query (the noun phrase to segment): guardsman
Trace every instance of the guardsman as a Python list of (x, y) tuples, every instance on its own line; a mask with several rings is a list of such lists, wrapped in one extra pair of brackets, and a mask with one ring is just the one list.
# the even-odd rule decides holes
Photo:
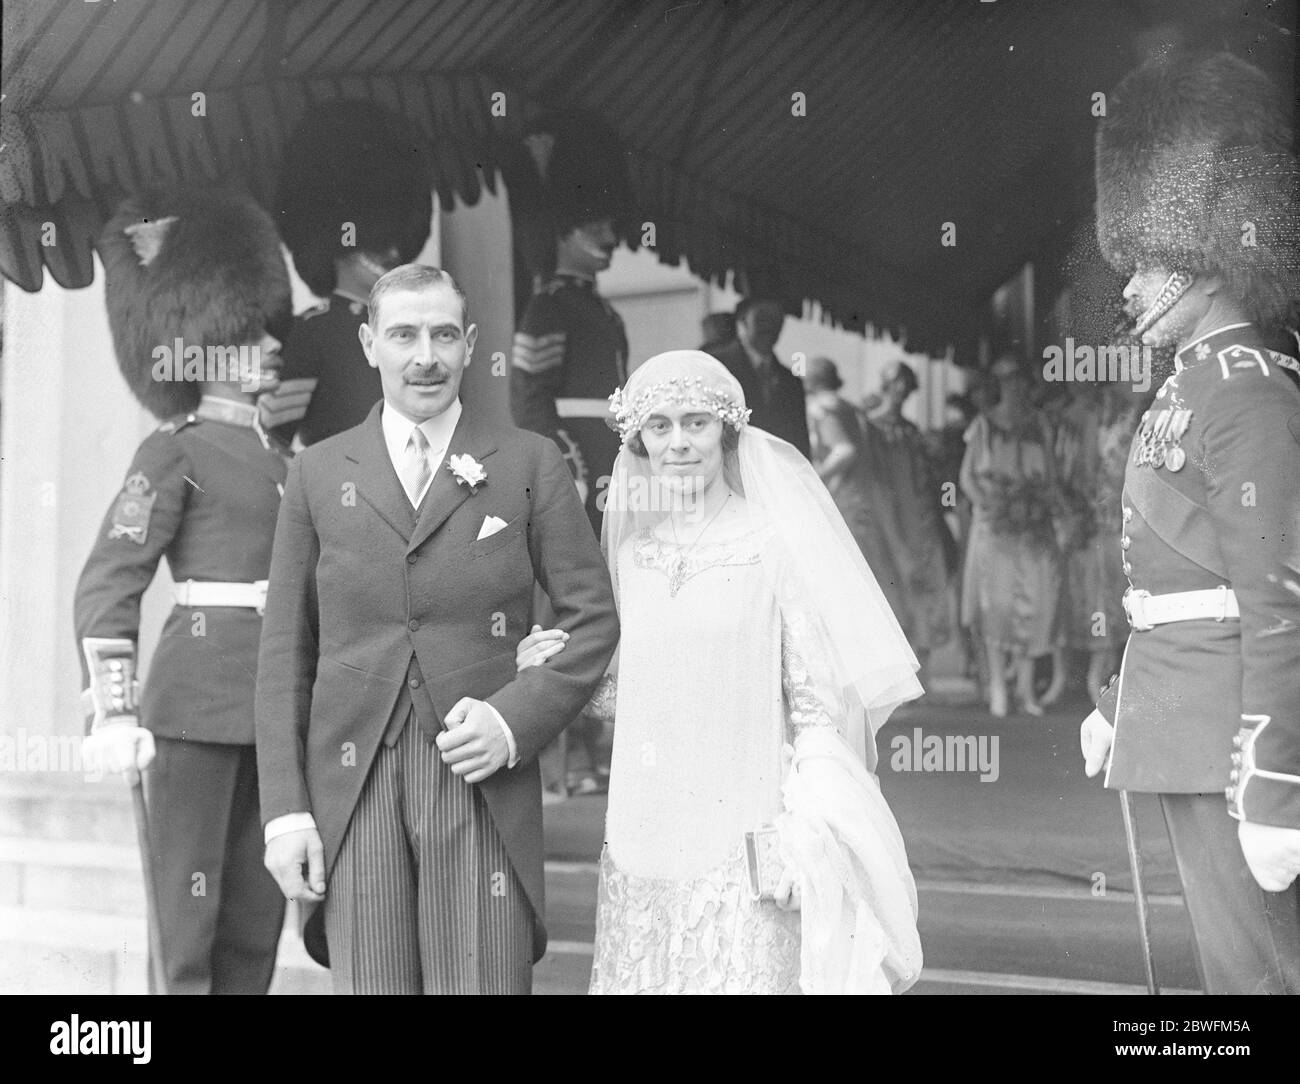
[(599, 535), (603, 509), (601, 497), (607, 487), (619, 441), (605, 423), (611, 393), (627, 379), (628, 345), (623, 320), (596, 289), (595, 275), (609, 266), (617, 241), (613, 217), (597, 215), (591, 218), (569, 216), (557, 224), (556, 271), (530, 299), (514, 336), (511, 375), (511, 409), (516, 425), (554, 439), (570, 468), (594, 531)]
[(1119, 527), (1131, 630), (1119, 676), (1105, 691), (1081, 733), (1089, 775), (1107, 765), (1106, 786), (1159, 795), (1195, 936), (1203, 987), (1210, 993), (1300, 993), (1300, 677), (1300, 376), (1293, 304), (1300, 295), (1300, 219), (1297, 215), (1297, 175), (1286, 111), (1266, 76), (1240, 59), (1221, 53), (1164, 57), (1133, 71), (1111, 95), (1097, 142), (1097, 232), (1110, 265), (1132, 276), (1123, 293), (1142, 344), (1178, 346), (1175, 367), (1140, 423), (1127, 464)]
[[(548, 233), (554, 244), (554, 270), (536, 274), (537, 285), (518, 322), (512, 348), (509, 397), (515, 424), (554, 440), (569, 468), (594, 533), (600, 535), (604, 501), (620, 441), (607, 425), (609, 396), (626, 381), (629, 350), (623, 320), (596, 288), (596, 274), (609, 266), (618, 241), (618, 227), (629, 205), (626, 169), (612, 137), (602, 145), (594, 139), (600, 127), (593, 124), (584, 132), (572, 118), (553, 125), (555, 133), (537, 133), (529, 140), (538, 174), (520, 177), (518, 189), (529, 210), (520, 223), (520, 236), (533, 246)], [(574, 782), (578, 792), (602, 791), (607, 786), (608, 758), (601, 722), (583, 715), (576, 724), (590, 763), (590, 772)], [(568, 743), (562, 736), (541, 759), (546, 797), (568, 792)], [(550, 625), (546, 601), (539, 596), (534, 619)]]
[(432, 217), (432, 178), (426, 154), (417, 136), (394, 116), (365, 102), (335, 102), (316, 108), (300, 124), (286, 150), (279, 185), (280, 227), (298, 273), (313, 293), (325, 300), (298, 316), (284, 347), (282, 385), (261, 398), (263, 420), (285, 438), (306, 446), (349, 429), (363, 421), (382, 396), (379, 373), (367, 363), (359, 338), (371, 287), (387, 270), (415, 259), (428, 239)]
[[(269, 331), (290, 314), (289, 280), (271, 218), (246, 196), (226, 192), (177, 192), (133, 196), (110, 219), (98, 244), (106, 272), (106, 299), (118, 362), (134, 394), (163, 423), (141, 443), (95, 539), (76, 589), (75, 624), (87, 685), (89, 759), (110, 768), (144, 770), (161, 948), (168, 993), (265, 993), (271, 982), (285, 901), (265, 867), (255, 759), (253, 706), (262, 608), (287, 460), (285, 450), (260, 427), (255, 396), (276, 387), (279, 343)], [(175, 599), (137, 700), (134, 694), (141, 598), (164, 556), (175, 584)]]

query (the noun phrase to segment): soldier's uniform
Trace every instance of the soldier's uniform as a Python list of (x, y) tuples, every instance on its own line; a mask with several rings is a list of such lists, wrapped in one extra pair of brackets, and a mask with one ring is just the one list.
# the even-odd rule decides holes
[(280, 427), (276, 433), (290, 441), (295, 433), (302, 445), (307, 446), (358, 425), (382, 396), (382, 385), (378, 370), (369, 365), (359, 340), (359, 328), (367, 319), (367, 303), (335, 292), (324, 302), (306, 311), (295, 319), (292, 332), (282, 351), (284, 363), (282, 379), (314, 378), (317, 382), (304, 415), (296, 425)]
[(610, 394), (627, 380), (628, 345), (623, 321), (609, 303), (598, 294), (591, 279), (557, 273), (531, 298), (514, 337), (511, 374), (511, 409), (516, 425), (554, 439), (569, 466), (595, 532), (599, 535), (605, 494), (620, 443), (606, 423)]
[[(254, 404), (203, 394), (195, 383), (151, 380), (150, 344), (180, 341), (199, 347), (257, 342), (265, 327), (289, 309), (289, 281), (270, 217), (247, 198), (231, 194), (171, 192), (132, 197), (110, 220), (99, 243), (106, 270), (106, 297), (119, 365), (139, 398), (165, 421), (141, 443), (96, 537), (75, 591), (74, 618), (87, 688), (90, 732), (137, 724), (152, 732), (157, 755), (144, 775), (163, 972), (170, 993), (265, 993), (271, 983), (285, 900), (264, 865), (255, 755), (254, 702), (262, 608), (288, 452), (261, 429)], [(175, 584), (175, 598), (137, 699), (133, 690), (142, 598), (164, 556)]]
[(1258, 887), (1241, 854), (1234, 817), (1300, 829), (1300, 366), (1293, 341), (1287, 353), (1249, 324), (1219, 330), (1184, 347), (1133, 441), (1122, 495), (1123, 567), (1130, 585), (1125, 602), (1133, 626), (1119, 675), (1097, 705), (1116, 728), (1106, 786), (1161, 795), (1209, 990), (1300, 992), (1300, 885), (1274, 897)]
[[(1180, 343), (1174, 369), (1146, 413), (1131, 446), (1122, 494), (1120, 547), (1129, 587), (1124, 600), (1131, 627), (1119, 674), (1104, 691), (1097, 708), (1115, 726), (1106, 786), (1159, 795), (1196, 940), (1202, 985), (1208, 993), (1300, 993), (1300, 883), (1275, 894), (1261, 889), (1245, 860), (1237, 833), (1238, 820), (1300, 830), (1300, 362), (1294, 334), (1242, 320)], [(1280, 286), (1280, 297), (1293, 297), (1294, 247), (1278, 243), (1296, 223), (1289, 156), (1261, 143), (1268, 81), (1246, 63), (1221, 54), (1199, 60), (1150, 63), (1114, 91), (1098, 139), (1098, 236), (1104, 255), (1117, 270), (1149, 267), (1218, 275), (1228, 296), (1246, 313)], [(1244, 208), (1260, 225), (1259, 252), (1239, 244)]]

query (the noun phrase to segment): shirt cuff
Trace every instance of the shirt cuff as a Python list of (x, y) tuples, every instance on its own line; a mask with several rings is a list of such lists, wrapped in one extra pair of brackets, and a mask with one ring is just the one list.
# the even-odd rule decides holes
[(264, 831), (264, 844), (268, 844), (276, 837), (297, 831), (316, 828), (316, 823), (312, 814), (308, 812), (286, 814), (272, 819), (266, 824)]
[(495, 707), (486, 701), (482, 701), (483, 705), (490, 711), (503, 731), (507, 744), (509, 756), (507, 768), (514, 768), (518, 762), (519, 756), (516, 741), (510, 728)]

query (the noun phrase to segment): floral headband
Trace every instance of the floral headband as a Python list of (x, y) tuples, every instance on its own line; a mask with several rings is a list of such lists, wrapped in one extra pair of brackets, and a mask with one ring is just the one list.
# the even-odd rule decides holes
[(671, 403), (704, 410), (715, 415), (738, 432), (748, 422), (751, 412), (725, 393), (705, 383), (704, 377), (676, 377), (653, 383), (629, 398), (621, 387), (609, 397), (612, 420), (607, 419), (608, 425), (620, 433), (621, 439), (625, 442), (638, 432), (656, 408), (666, 403)]

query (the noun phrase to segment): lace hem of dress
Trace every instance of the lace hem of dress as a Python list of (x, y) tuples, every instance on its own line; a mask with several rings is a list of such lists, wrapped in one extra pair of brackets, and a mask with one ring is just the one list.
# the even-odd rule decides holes
[(659, 538), (652, 528), (645, 528), (633, 539), (632, 554), (635, 566), (645, 569), (656, 569), (668, 577), (670, 597), (675, 597), (684, 583), (701, 573), (714, 567), (751, 565), (760, 562), (768, 532), (761, 525), (735, 538), (683, 547)]
[(755, 901), (750, 894), (744, 848), (703, 876), (688, 880), (644, 877), (620, 871), (606, 848), (601, 854), (596, 941), (590, 992), (595, 994), (664, 993), (786, 994), (799, 992), (800, 960), (800, 913), (782, 911), (771, 901)]

